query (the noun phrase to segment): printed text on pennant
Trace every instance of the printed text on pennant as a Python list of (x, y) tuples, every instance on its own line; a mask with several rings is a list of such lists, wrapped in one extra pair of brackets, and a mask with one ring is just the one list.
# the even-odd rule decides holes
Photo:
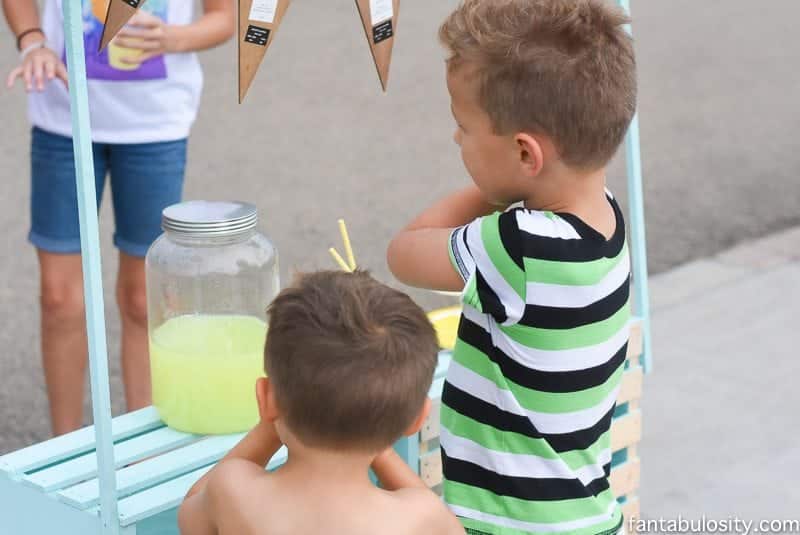
[(252, 25), (249, 25), (244, 39), (246, 42), (262, 46), (266, 46), (270, 35), (270, 30), (268, 29)]
[(376, 45), (392, 37), (393, 35), (393, 24), (391, 19), (378, 24), (373, 27), (373, 40)]

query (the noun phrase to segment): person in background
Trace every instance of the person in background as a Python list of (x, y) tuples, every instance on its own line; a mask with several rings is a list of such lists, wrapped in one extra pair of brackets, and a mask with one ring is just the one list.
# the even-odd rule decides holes
[[(230, 0), (203, 0), (203, 13), (196, 18), (192, 0), (148, 0), (105, 50), (98, 51), (109, 0), (83, 0), (83, 23), (98, 206), (108, 174), (110, 178), (115, 219), (114, 242), (120, 253), (116, 292), (122, 324), (121, 355), (127, 409), (134, 410), (151, 404), (147, 330), (144, 255), (159, 234), (162, 209), (181, 200), (187, 153), (187, 138), (198, 111), (204, 78), (195, 52), (220, 45), (234, 35), (234, 3)], [(28, 240), (36, 247), (40, 266), (42, 355), (53, 433), (58, 436), (81, 426), (87, 354), (77, 200), (61, 0), (44, 0), (41, 17), (35, 0), (2, 0), (3, 9), (20, 53), (20, 64), (10, 72), (6, 83), (10, 89), (20, 80), (28, 92), (28, 115), (32, 125), (31, 148), (31, 227)]]

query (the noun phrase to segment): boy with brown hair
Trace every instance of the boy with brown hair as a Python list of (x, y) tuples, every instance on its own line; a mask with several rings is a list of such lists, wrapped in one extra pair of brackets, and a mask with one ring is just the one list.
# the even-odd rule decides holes
[(622, 512), (610, 488), (610, 427), (624, 365), (628, 338), (630, 270), (622, 212), (606, 187), (606, 167), (623, 140), (636, 108), (636, 64), (625, 13), (601, 0), (464, 0), (441, 28), (440, 37), (449, 52), (447, 83), (457, 127), (455, 139), (474, 184), (431, 206), (395, 237), (388, 250), (388, 264), (399, 280), (414, 286), (444, 290), (463, 290), (463, 314), (442, 400), (441, 429), (445, 500), (470, 533), (505, 535), (528, 533), (611, 534), (622, 529)]
[[(283, 291), (269, 307), (269, 326), (265, 352), (265, 369), (269, 377), (258, 381), (256, 391), (262, 421), (207, 475), (190, 490), (178, 514), (182, 534), (288, 535), (313, 534), (464, 534), (459, 522), (390, 447), (398, 438), (418, 432), (430, 409), (428, 394), (437, 360), (437, 338), (425, 314), (409, 297), (378, 282), (365, 273), (319, 272), (303, 276), (291, 287)], [(282, 444), (288, 448), (288, 461), (271, 474), (263, 469)], [(383, 488), (375, 487), (367, 475), (371, 465)]]

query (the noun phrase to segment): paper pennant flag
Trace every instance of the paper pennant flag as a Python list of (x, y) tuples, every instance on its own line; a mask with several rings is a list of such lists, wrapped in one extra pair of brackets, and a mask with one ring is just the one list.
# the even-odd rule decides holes
[(242, 103), (255, 76), (267, 50), (272, 42), (291, 0), (239, 0), (239, 25), (238, 29), (239, 69), (239, 103)]
[(383, 90), (386, 91), (388, 87), (389, 73), (395, 34), (397, 30), (397, 24), (399, 9), (399, 0), (355, 0), (357, 5), (371, 50)]
[(144, 2), (144, 0), (110, 0), (105, 19), (105, 23), (100, 43), (99, 50), (103, 50), (135, 13)]

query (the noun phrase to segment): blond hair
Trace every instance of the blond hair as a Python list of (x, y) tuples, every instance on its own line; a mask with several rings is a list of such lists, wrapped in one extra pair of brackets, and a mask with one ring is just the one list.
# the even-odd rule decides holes
[(451, 54), (448, 61), (452, 73), (466, 64), (477, 75), (479, 103), (491, 120), (496, 134), (504, 135), (520, 132), (538, 133), (549, 137), (555, 144), (563, 161), (576, 168), (598, 168), (607, 165), (621, 144), (636, 110), (636, 66), (632, 40), (625, 29), (628, 19), (623, 11), (600, 0), (464, 0), (440, 28), (440, 39)]

